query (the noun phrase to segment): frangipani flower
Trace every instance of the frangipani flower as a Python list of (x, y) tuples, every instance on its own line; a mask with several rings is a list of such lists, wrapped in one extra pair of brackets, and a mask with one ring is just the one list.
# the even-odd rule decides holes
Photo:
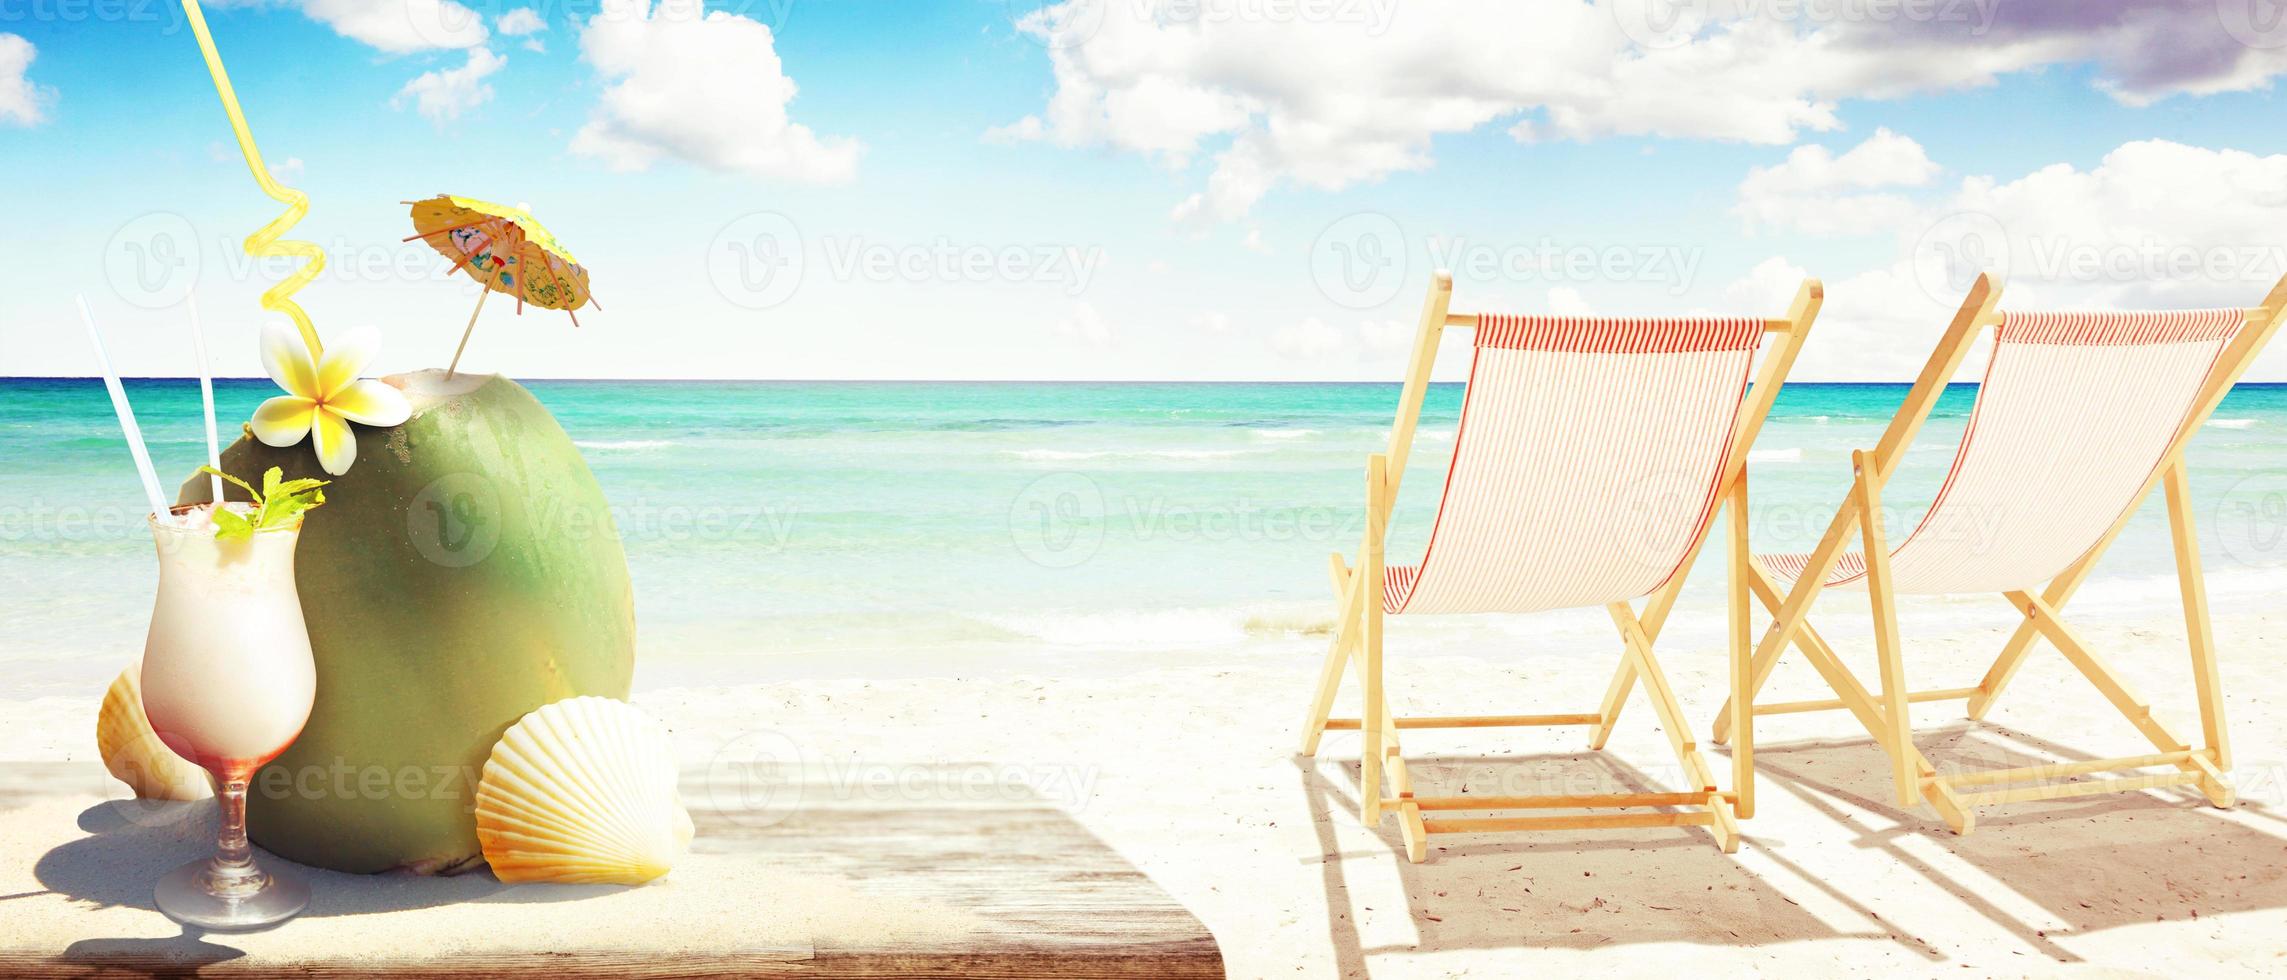
[(310, 437), (322, 469), (336, 477), (347, 473), (356, 459), (356, 438), (349, 422), (381, 427), (400, 425), (410, 417), (412, 407), (402, 392), (384, 383), (357, 377), (379, 350), (379, 333), (372, 328), (354, 329), (326, 347), (322, 357), (315, 360), (297, 332), (282, 325), (271, 325), (262, 335), (261, 356), (268, 375), (289, 394), (270, 398), (256, 410), (249, 426), (258, 440), (271, 447), (291, 447)]

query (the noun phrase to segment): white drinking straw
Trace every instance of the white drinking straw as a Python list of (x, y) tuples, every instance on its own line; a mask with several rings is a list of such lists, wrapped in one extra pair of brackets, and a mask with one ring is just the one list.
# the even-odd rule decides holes
[[(195, 300), (195, 293), (186, 295), (199, 373), (209, 465), (219, 472), (221, 466), (211, 368), (204, 335)], [(224, 488), (222, 478), (210, 474), (211, 498), (218, 506), (224, 501)]]
[(83, 295), (76, 298), (79, 312), (87, 329), (103, 374), (106, 386), (125, 437), (131, 451), (154, 515), (164, 514), (168, 512), (160, 486), (138, 426), (119, 378), (110, 363), (102, 339)]

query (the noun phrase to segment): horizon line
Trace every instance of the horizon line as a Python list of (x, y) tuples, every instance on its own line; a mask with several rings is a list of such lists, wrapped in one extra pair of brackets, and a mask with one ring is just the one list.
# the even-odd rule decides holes
[[(1012, 378), (821, 378), (646, 377), (632, 378), (586, 377), (529, 377), (508, 379), (518, 383), (645, 384), (871, 384), (924, 385), (937, 384), (1006, 385), (1403, 385), (1403, 380), (1351, 379), (1223, 379), (1201, 380), (1171, 379), (1034, 379)], [(1912, 379), (1891, 381), (1787, 379), (1780, 385), (1861, 386), (1911, 386)], [(19, 382), (86, 382), (100, 385), (105, 381), (101, 376), (25, 375), (0, 377), (0, 384)], [(176, 381), (196, 382), (197, 376), (152, 375), (121, 377), (122, 382)], [(2232, 387), (2287, 387), (2287, 379), (2275, 381), (2237, 381)], [(272, 380), (265, 376), (212, 377), (212, 382), (264, 382)], [(1947, 381), (1948, 386), (1977, 387), (1978, 381)], [(1464, 385), (1467, 379), (1430, 381), (1436, 385)]]

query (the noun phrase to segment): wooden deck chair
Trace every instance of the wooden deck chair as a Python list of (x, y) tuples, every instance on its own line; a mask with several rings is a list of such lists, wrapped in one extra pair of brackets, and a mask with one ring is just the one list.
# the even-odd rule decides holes
[[(1314, 755), (1325, 730), (1361, 730), (1363, 819), (1371, 826), (1395, 812), (1410, 861), (1424, 859), (1427, 835), (1585, 828), (1707, 826), (1725, 852), (1736, 850), (1738, 818), (1752, 815), (1752, 769), (1742, 752), (1732, 791), (1719, 791), (1654, 657), (1654, 644), (1721, 506), (1730, 504), (1733, 552), (1745, 566), (1746, 455), (1823, 301), (1818, 282), (1805, 281), (1784, 319), (1718, 318), (1664, 319), (1477, 315), (1449, 313), (1451, 277), (1439, 273), (1425, 303), (1387, 452), (1368, 457), (1366, 530), (1354, 569), (1335, 553), (1330, 564), (1341, 616), (1303, 725), (1302, 754)], [(1382, 685), (1384, 616), (1529, 611), (1604, 605), (1622, 638), (1621, 677), (1641, 676), (1690, 786), (1685, 791), (1569, 796), (1417, 796), (1397, 735), (1405, 729), (1581, 725), (1607, 731), (1625, 692), (1617, 680), (1599, 713), (1400, 718), (1391, 713)], [(1427, 552), (1413, 565), (1384, 566), (1384, 538), (1441, 337), (1447, 328), (1474, 329), (1474, 355), (1449, 474)], [(1733, 690), (1744, 694), (1748, 656), (1746, 581), (1733, 569)], [(1347, 666), (1354, 667), (1363, 687), (1363, 718), (1328, 717)], [(1456, 811), (1588, 810), (1633, 807), (1650, 812), (1573, 815), (1450, 817)], [(1778, 335), (1749, 387), (1752, 361), (1766, 334)], [(1630, 601), (1650, 597), (1640, 614)]]
[[(2231, 766), (2183, 448), (2278, 328), (2287, 300), (2286, 278), (2256, 308), (2166, 312), (2005, 313), (1998, 310), (1999, 285), (1983, 275), (1973, 285), (1902, 406), (1873, 450), (1854, 453), (1854, 484), (1813, 553), (1757, 556), (1749, 570), (1750, 584), (1775, 621), (1756, 647), (1745, 697), (1735, 696), (1717, 717), (1714, 740), (1727, 738), (1736, 704), (1756, 715), (1847, 709), (1891, 757), (1894, 787), (1901, 807), (1925, 798), (1957, 834), (1973, 829), (1973, 806), (2192, 784), (2216, 807), (2232, 806), (2235, 793), (2223, 773)], [(2063, 608), (2155, 485), (2164, 486), (2205, 746), (2193, 749), (2153, 718), (2149, 705), (2059, 617)], [(1909, 709), (1913, 703), (1966, 699), (1969, 717), (1981, 720), (2022, 662), (2036, 636), (2047, 638), (2154, 746), (2154, 754), (1940, 775), (1912, 743)], [(2001, 594), (2025, 617), (1988, 671), (1974, 687), (1909, 691), (1897, 623), (1897, 594)], [(1995, 347), (1950, 471), (1926, 515), (1894, 549), (1881, 516), (1881, 493), (1944, 388), (1980, 333), (1996, 327)], [(1831, 587), (1863, 587), (1870, 595), (1880, 694), (1869, 693), (1806, 620), (1814, 598)], [(1759, 704), (1754, 697), (1788, 645), (1798, 647), (1838, 699)], [(2095, 779), (2074, 777), (2156, 768), (2166, 770)], [(1963, 534), (1972, 520), (1987, 531)]]

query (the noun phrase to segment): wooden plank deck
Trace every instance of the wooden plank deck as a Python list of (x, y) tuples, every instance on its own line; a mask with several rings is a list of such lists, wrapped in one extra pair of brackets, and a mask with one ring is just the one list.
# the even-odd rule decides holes
[(1195, 917), (1063, 811), (1042, 801), (997, 797), (979, 802), (916, 802), (854, 792), (849, 784), (802, 784), (799, 803), (760, 809), (689, 779), (684, 793), (699, 832), (691, 855), (664, 881), (640, 888), (500, 884), (486, 872), (451, 879), (346, 875), (296, 868), (316, 892), (310, 912), (272, 931), (231, 935), (179, 928), (152, 909), (149, 887), (160, 873), (200, 853), (212, 831), (211, 803), (146, 806), (105, 801), (100, 766), (0, 763), (0, 976), (85, 976), (148, 973), (238, 977), (427, 976), (591, 977), (596, 976), (1015, 977), (1222, 977), (1216, 940)]

